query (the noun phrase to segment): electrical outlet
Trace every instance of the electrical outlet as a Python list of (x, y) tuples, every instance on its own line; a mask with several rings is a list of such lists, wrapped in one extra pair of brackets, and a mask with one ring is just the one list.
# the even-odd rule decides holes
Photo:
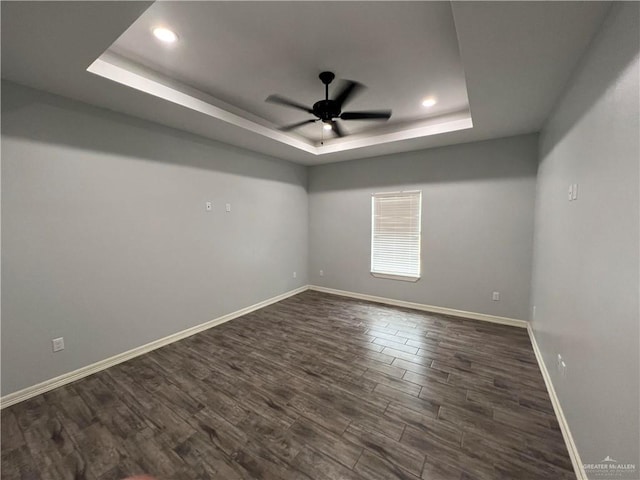
[(294, 271), (293, 274), (293, 278), (297, 278), (297, 272)]
[(206, 211), (211, 211), (212, 209), (212, 202), (206, 202), (205, 205)]
[(500, 293), (498, 291), (494, 291), (492, 295), (492, 300), (495, 301), (499, 301), (500, 299)]
[(324, 275), (324, 274), (323, 270), (321, 270), (320, 269), (319, 274), (322, 278)]
[(63, 336), (58, 338), (52, 339), (52, 342), (53, 352), (58, 352), (64, 350), (65, 346), (64, 345), (64, 340)]
[(578, 190), (578, 184), (573, 184), (572, 199), (573, 200), (577, 200)]
[(231, 205), (230, 203), (226, 203), (225, 207), (226, 211), (227, 212), (231, 212)]

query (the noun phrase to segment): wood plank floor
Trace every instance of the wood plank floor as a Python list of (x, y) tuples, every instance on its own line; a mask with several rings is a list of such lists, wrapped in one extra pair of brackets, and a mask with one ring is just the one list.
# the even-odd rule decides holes
[(575, 479), (565, 445), (525, 330), (386, 306), (309, 291), (14, 406), (2, 411), (2, 479), (115, 480), (137, 473), (149, 473), (163, 480), (202, 479), (427, 479), (431, 480), (472, 479)]

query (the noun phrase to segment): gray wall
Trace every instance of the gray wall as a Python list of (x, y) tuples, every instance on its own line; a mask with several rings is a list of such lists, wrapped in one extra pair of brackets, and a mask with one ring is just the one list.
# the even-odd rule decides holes
[[(527, 135), (382, 157), (311, 167), (309, 175), (310, 244), (310, 281), (315, 285), (456, 309), (528, 320), (533, 230), (533, 214), (537, 161), (537, 135)], [(423, 193), (422, 228), (422, 278), (415, 283), (377, 278), (370, 276), (371, 193), (419, 188)], [(492, 301), (492, 291), (500, 291), (500, 302)]]
[[(307, 284), (308, 213), (305, 168), (64, 99), (7, 83), (2, 84), (2, 390), (4, 395)], [(51, 338), (65, 337), (66, 350), (52, 354)], [(204, 211), (207, 200), (214, 202), (213, 212)], [(233, 204), (231, 213), (223, 211), (226, 202)]]
[[(542, 133), (540, 145), (541, 157), (537, 190), (534, 268), (532, 304), (536, 307), (533, 329), (583, 461), (596, 464), (608, 455), (623, 463), (635, 463), (640, 469), (639, 448), (639, 306), (639, 140), (639, 3), (615, 6), (582, 62), (569, 87)], [(560, 352), (568, 366), (565, 378), (556, 371), (556, 356)], [(568, 185), (579, 183), (577, 202), (567, 200)], [(630, 478), (639, 478), (637, 470)]]

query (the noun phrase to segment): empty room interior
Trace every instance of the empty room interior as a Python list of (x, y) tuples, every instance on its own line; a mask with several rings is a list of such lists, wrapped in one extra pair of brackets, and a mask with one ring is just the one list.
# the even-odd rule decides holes
[(640, 2), (275, 1), (1, 1), (1, 477), (6, 480), (387, 480), (640, 480)]

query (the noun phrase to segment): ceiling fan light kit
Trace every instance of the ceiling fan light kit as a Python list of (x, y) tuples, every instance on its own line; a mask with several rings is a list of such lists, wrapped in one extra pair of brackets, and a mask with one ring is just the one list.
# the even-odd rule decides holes
[(357, 82), (346, 80), (342, 88), (333, 99), (329, 99), (329, 86), (335, 78), (335, 74), (329, 71), (325, 71), (319, 74), (320, 81), (325, 85), (325, 98), (316, 102), (311, 108), (279, 95), (271, 95), (265, 100), (268, 102), (290, 107), (313, 114), (315, 118), (280, 127), (280, 131), (289, 131), (307, 124), (322, 121), (326, 130), (330, 128), (338, 137), (342, 137), (346, 134), (336, 120), (378, 120), (387, 121), (391, 115), (391, 110), (365, 111), (342, 112), (343, 106), (360, 91), (364, 89), (364, 85)]

